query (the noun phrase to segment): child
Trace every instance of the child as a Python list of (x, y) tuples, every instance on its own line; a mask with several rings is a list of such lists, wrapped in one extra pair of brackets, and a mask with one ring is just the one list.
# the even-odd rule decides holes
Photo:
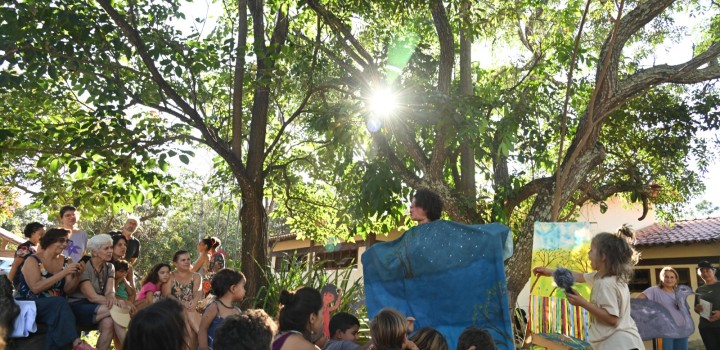
[[(644, 349), (643, 342), (640, 337), (635, 323), (630, 315), (630, 295), (627, 283), (632, 277), (634, 261), (637, 255), (627, 240), (633, 238), (633, 233), (628, 227), (623, 227), (616, 234), (606, 233), (600, 233), (592, 239), (589, 254), (591, 266), (597, 272), (584, 274), (573, 272), (576, 282), (587, 282), (592, 288), (590, 301), (583, 298), (579, 293), (567, 294), (568, 303), (585, 308), (591, 315), (588, 340), (591, 344), (593, 349)], [(537, 267), (532, 270), (536, 275), (552, 276), (553, 270), (545, 267)]]
[(498, 350), (491, 335), (486, 330), (475, 327), (467, 327), (461, 334), (458, 339), (458, 343), (457, 350)]
[(244, 275), (240, 272), (229, 269), (223, 269), (213, 276), (211, 284), (213, 292), (219, 297), (209, 304), (203, 313), (198, 332), (199, 350), (207, 350), (213, 348), (213, 340), (215, 337), (215, 332), (220, 325), (227, 317), (240, 314), (240, 310), (232, 305), (236, 302), (242, 301), (245, 295), (245, 286), (246, 280)]
[(262, 309), (251, 309), (243, 312), (242, 314), (230, 316), (217, 328), (214, 344), (214, 350), (270, 350), (271, 343), (272, 339), (276, 332), (277, 326), (270, 316)]
[(334, 284), (326, 284), (321, 291), (323, 303), (322, 313), (324, 325), (323, 332), (326, 338), (330, 339), (332, 334), (329, 329), (330, 313), (338, 309), (341, 303), (342, 294), (342, 290), (337, 288)]
[(113, 264), (115, 268), (115, 294), (117, 298), (132, 302), (134, 302), (136, 298), (136, 293), (135, 289), (131, 286), (127, 279), (128, 275), (129, 267), (129, 263), (125, 260), (113, 260)]
[(370, 333), (372, 340), (372, 347), (369, 349), (378, 350), (394, 350), (399, 349), (418, 350), (418, 348), (412, 341), (408, 340), (407, 335), (409, 333), (408, 322), (399, 312), (391, 308), (384, 308), (376, 315), (370, 323)]
[(368, 348), (371, 343), (369, 342), (363, 346), (356, 345), (358, 338), (358, 333), (360, 325), (359, 320), (354, 316), (348, 313), (340, 312), (333, 316), (329, 322), (330, 338), (322, 350), (362, 350)]
[(170, 265), (165, 263), (159, 263), (154, 266), (142, 282), (141, 292), (137, 293), (135, 304), (138, 309), (149, 305), (155, 301), (157, 295), (159, 298), (163, 284), (168, 283), (170, 276)]
[(416, 332), (409, 338), (419, 349), (426, 350), (448, 350), (448, 345), (446, 340), (444, 336), (440, 332), (433, 328), (429, 327), (423, 327)]

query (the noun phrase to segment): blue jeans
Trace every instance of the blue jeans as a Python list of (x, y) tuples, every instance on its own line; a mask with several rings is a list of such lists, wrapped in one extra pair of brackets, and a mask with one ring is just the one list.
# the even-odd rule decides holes
[(41, 297), (35, 300), (37, 311), (36, 321), (47, 325), (48, 331), (45, 340), (45, 350), (49, 350), (64, 349), (67, 345), (72, 343), (78, 337), (74, 315), (65, 297)]
[(662, 338), (662, 348), (658, 350), (688, 350), (688, 338)]

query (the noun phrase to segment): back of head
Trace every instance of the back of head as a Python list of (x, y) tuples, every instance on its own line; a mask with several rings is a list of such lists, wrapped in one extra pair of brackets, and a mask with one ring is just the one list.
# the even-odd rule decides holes
[(337, 331), (344, 332), (354, 326), (360, 326), (359, 320), (354, 316), (348, 313), (344, 312), (340, 312), (334, 315), (333, 315), (329, 323), (330, 336), (332, 339)]
[(432, 191), (428, 189), (420, 189), (416, 191), (413, 197), (414, 199), (415, 205), (425, 210), (428, 219), (432, 221), (438, 220), (441, 216), (443, 208), (443, 204), (442, 200), (439, 195)]
[(252, 309), (244, 311), (241, 315), (234, 315), (226, 318), (216, 331), (213, 343), (213, 349), (218, 350), (270, 350), (272, 339), (276, 333), (277, 327), (275, 323), (265, 311), (261, 309)]
[(318, 315), (322, 307), (322, 299), (320, 293), (316, 289), (309, 287), (302, 287), (294, 292), (282, 291), (280, 296), (279, 301), (282, 306), (279, 312), (278, 318), (279, 328), (280, 332), (289, 331), (295, 331), (303, 333), (307, 339), (310, 339), (308, 324), (311, 314)]
[(211, 288), (213, 292), (217, 297), (221, 297), (227, 293), (233, 285), (235, 285), (245, 280), (245, 276), (240, 272), (230, 269), (222, 269), (215, 274), (212, 278), (211, 283)]
[(476, 350), (496, 350), (497, 348), (493, 339), (491, 335), (485, 330), (480, 328), (474, 327), (467, 327), (461, 334), (458, 339), (457, 350), (467, 350), (474, 346)]
[(38, 222), (31, 222), (24, 227), (23, 233), (25, 237), (30, 238), (34, 232), (35, 232), (41, 228), (45, 227), (44, 225)]
[(118, 259), (120, 260), (116, 260), (112, 261), (112, 263), (114, 267), (116, 272), (119, 271), (128, 271), (129, 269), (129, 264), (126, 260), (122, 259)]
[(637, 262), (639, 258), (639, 254), (635, 251), (631, 245), (634, 240), (634, 232), (627, 226), (623, 226), (614, 233), (600, 233), (593, 237), (591, 244), (598, 255), (604, 257), (608, 276), (616, 276), (619, 280), (627, 283), (633, 277), (633, 267)]
[(123, 344), (123, 350), (174, 350), (187, 348), (185, 323), (183, 311), (183, 306), (173, 299), (166, 299), (161, 301), (154, 303), (136, 313), (130, 322), (125, 340)]
[(374, 317), (370, 323), (370, 334), (374, 345), (377, 350), (398, 350), (402, 349), (407, 333), (406, 318), (396, 310), (391, 308), (384, 308)]
[(423, 327), (414, 333), (409, 339), (415, 343), (419, 350), (448, 350), (448, 345), (446, 340), (443, 334), (434, 329), (430, 327)]

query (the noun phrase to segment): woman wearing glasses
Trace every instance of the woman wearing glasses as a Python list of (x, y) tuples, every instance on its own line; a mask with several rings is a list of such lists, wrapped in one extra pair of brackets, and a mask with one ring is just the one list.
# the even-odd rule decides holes
[[(670, 313), (677, 327), (681, 328), (685, 328), (687, 322), (692, 322), (690, 315), (688, 304), (681, 299), (681, 297), (676, 296), (676, 291), (679, 281), (679, 276), (677, 272), (674, 268), (667, 266), (662, 269), (659, 276), (660, 280), (657, 286), (652, 286), (641, 293), (637, 298), (646, 298), (657, 302), (664, 306)], [(661, 338), (661, 345), (657, 348), (660, 350), (688, 350), (688, 337), (682, 338)]]
[(79, 280), (77, 273), (80, 269), (80, 265), (61, 254), (67, 245), (69, 231), (61, 228), (55, 228), (47, 231), (39, 241), (42, 251), (28, 257), (22, 268), (16, 295), (17, 300), (31, 300), (35, 302), (37, 311), (36, 321), (47, 325), (48, 331), (45, 341), (45, 349), (63, 349), (70, 343), (74, 349), (94, 349), (77, 337), (75, 318), (66, 298), (66, 294), (72, 291), (77, 287)]

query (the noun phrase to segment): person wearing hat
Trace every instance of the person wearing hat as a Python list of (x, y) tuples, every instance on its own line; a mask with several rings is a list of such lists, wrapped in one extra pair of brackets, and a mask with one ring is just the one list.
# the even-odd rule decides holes
[(694, 308), (697, 313), (705, 311), (703, 305), (700, 304), (699, 298), (712, 304), (712, 309), (709, 318), (701, 317), (699, 322), (698, 329), (706, 349), (709, 350), (720, 350), (720, 283), (717, 283), (717, 279), (715, 273), (715, 269), (709, 261), (703, 261), (698, 264), (697, 273), (704, 282), (703, 286), (698, 287), (696, 291), (697, 295)]

